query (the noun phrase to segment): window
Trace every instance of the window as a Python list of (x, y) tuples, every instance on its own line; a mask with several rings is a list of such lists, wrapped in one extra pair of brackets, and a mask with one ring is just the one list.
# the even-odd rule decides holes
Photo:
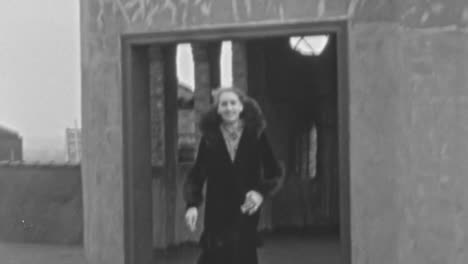
[(329, 35), (316, 35), (314, 36), (296, 36), (290, 37), (290, 45), (292, 49), (298, 52), (302, 55), (309, 56), (319, 56), (324, 50), (328, 43), (329, 39)]

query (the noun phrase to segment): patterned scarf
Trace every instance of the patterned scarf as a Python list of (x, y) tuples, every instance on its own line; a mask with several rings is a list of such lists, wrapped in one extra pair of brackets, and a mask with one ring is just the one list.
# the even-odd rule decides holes
[(242, 134), (244, 126), (243, 122), (241, 121), (240, 121), (233, 125), (229, 125), (221, 124), (220, 127), (224, 139), (230, 156), (231, 160), (234, 161)]

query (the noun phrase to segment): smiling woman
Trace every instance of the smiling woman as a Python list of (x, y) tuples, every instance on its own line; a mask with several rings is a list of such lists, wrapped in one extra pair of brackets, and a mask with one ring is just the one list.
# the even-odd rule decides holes
[[(214, 94), (214, 103), (210, 110), (201, 118), (200, 125), (202, 135), (196, 161), (188, 175), (184, 187), (184, 195), (187, 209), (185, 216), (187, 224), (192, 231), (196, 229), (198, 217), (198, 209), (204, 201), (205, 209), (204, 228), (201, 240), (202, 254), (197, 262), (201, 264), (230, 263), (235, 264), (258, 264), (257, 255), (258, 238), (257, 231), (260, 214), (260, 208), (266, 196), (270, 196), (272, 191), (280, 184), (282, 172), (270, 146), (265, 130), (266, 122), (258, 104), (253, 99), (248, 97), (238, 88), (219, 88)], [(206, 195), (203, 195), (203, 190), (206, 182)]]

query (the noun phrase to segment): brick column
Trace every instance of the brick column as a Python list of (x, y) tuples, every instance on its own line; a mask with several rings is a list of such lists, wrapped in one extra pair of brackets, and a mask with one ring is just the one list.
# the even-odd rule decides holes
[(196, 117), (197, 121), (198, 121), (202, 113), (208, 110), (210, 105), (211, 89), (211, 85), (210, 66), (207, 46), (202, 44), (192, 44), (192, 51), (194, 62), (194, 79), (195, 84), (194, 95), (194, 108), (196, 113)]
[(216, 88), (220, 86), (221, 82), (221, 71), (220, 64), (221, 46), (222, 42), (213, 42), (208, 45), (208, 54), (210, 66), (210, 80), (211, 88)]
[(246, 42), (239, 40), (233, 40), (232, 43), (232, 75), (233, 85), (238, 87), (246, 92), (248, 91), (248, 84), (247, 80), (248, 76), (247, 67), (247, 61)]
[(176, 74), (176, 45), (165, 46), (156, 45), (149, 48), (148, 55), (149, 59), (150, 89), (151, 153), (151, 160), (152, 166), (160, 168), (157, 173), (153, 173), (153, 185), (152, 189), (153, 203), (153, 246), (157, 248), (164, 248), (173, 243), (174, 243), (176, 214), (175, 210), (176, 196), (177, 148), (177, 140), (178, 136), (177, 127), (177, 90), (178, 86)]
[(177, 100), (178, 84), (176, 64), (176, 45), (171, 45), (162, 47), (164, 66), (164, 92), (166, 105), (165, 106), (166, 113), (165, 116), (165, 133), (166, 147), (165, 151), (166, 159), (165, 174), (162, 182), (163, 182), (166, 194), (165, 196), (167, 208), (165, 212), (165, 217), (166, 221), (165, 225), (166, 229), (165, 235), (166, 234), (168, 245), (175, 243), (176, 213), (177, 189), (176, 183), (177, 179), (178, 139), (178, 111)]
[(151, 162), (152, 166), (164, 166), (165, 162), (165, 127), (164, 120), (165, 116), (164, 83), (164, 69), (162, 53), (160, 45), (150, 47), (149, 52), (150, 90), (150, 117), (151, 127)]
[(194, 99), (194, 105), (197, 123), (199, 120), (200, 116), (210, 108), (212, 100), (211, 93), (212, 89), (220, 85), (220, 71), (219, 60), (221, 43), (195, 43), (191, 45), (194, 61), (195, 84)]

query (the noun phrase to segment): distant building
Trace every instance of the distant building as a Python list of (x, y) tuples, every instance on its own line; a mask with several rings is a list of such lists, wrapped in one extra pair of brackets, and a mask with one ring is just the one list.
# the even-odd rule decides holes
[(17, 132), (0, 125), (0, 161), (20, 161), (23, 159), (22, 146), (22, 139)]
[(81, 161), (82, 152), (81, 143), (81, 129), (77, 128), (67, 128), (66, 131), (66, 144), (67, 162), (76, 163), (82, 162)]

